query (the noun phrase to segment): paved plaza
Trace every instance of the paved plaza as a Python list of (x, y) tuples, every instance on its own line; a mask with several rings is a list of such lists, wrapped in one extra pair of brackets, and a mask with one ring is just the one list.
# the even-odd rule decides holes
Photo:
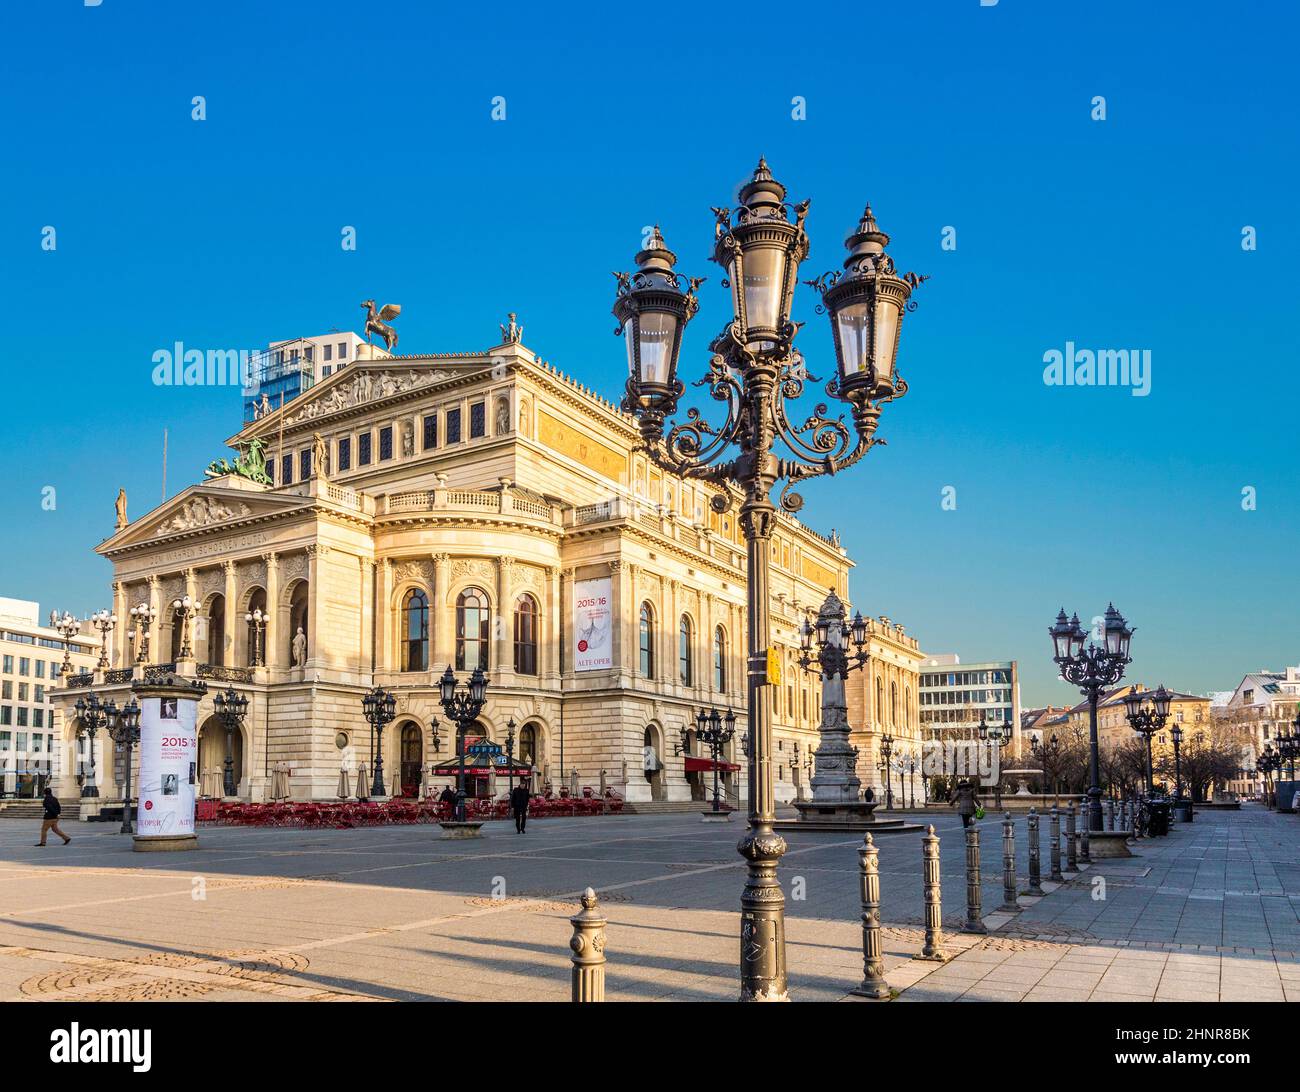
[[(96, 824), (72, 824), (72, 845), (33, 848), (34, 823), (0, 819), (0, 1000), (568, 1000), (570, 915), (584, 886), (596, 887), (609, 920), (607, 997), (611, 1000), (733, 1000), (737, 994), (738, 904), (745, 869), (734, 848), (743, 826), (703, 824), (693, 814), (534, 821), (521, 837), (506, 823), (488, 824), (485, 840), (441, 841), (436, 825), (336, 830), (202, 829), (200, 851), (187, 854), (136, 855), (127, 839)], [(1239, 812), (1205, 812), (1167, 838), (1139, 844), (1140, 857), (1095, 865), (1012, 916), (994, 912), (1002, 900), (1000, 823), (985, 821), (983, 902), (989, 936), (948, 935), (949, 963), (914, 961), (922, 940), (921, 837), (915, 833), (879, 836), (886, 973), (900, 1000), (1300, 1000), (1300, 820), (1249, 806)], [(842, 1000), (861, 977), (857, 836), (795, 833), (783, 864), (791, 996), (797, 1000)], [(945, 922), (955, 930), (965, 916), (964, 849), (959, 819), (942, 810), (928, 817), (940, 833)], [(1025, 820), (1017, 819), (1018, 873), (1026, 886)], [(1049, 871), (1044, 822), (1043, 876)]]

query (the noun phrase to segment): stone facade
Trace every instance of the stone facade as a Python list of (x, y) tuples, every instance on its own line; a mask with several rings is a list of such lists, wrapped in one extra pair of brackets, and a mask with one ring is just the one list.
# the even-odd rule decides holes
[[(449, 663), (463, 680), (477, 658), (485, 658), (491, 688), (478, 730), (503, 744), (510, 719), (542, 782), (598, 785), (601, 776), (631, 801), (703, 799), (709, 778), (685, 773), (679, 733), (701, 707), (733, 708), (744, 725), (745, 571), (736, 505), (719, 515), (708, 503), (716, 489), (666, 476), (639, 451), (635, 424), (611, 403), (563, 376), (518, 343), (480, 353), (389, 357), (376, 350), (230, 438), (231, 447), (261, 439), (276, 483), (268, 487), (231, 474), (190, 487), (110, 537), (96, 549), (114, 565), (114, 608), (120, 620), (142, 601), (157, 608), (148, 657), (249, 694), (249, 712), (235, 747), (241, 797), (264, 799), (276, 763), (289, 764), (294, 798), (334, 797), (341, 767), (368, 760), (370, 742), (359, 699), (374, 684), (396, 693), (398, 714), (381, 739), (387, 783), (411, 784), (420, 768), (454, 757), (455, 739), (437, 700), (436, 680)], [(818, 604), (830, 587), (846, 598), (850, 561), (839, 543), (782, 514), (773, 545), (773, 630), (791, 654), (804, 607)], [(786, 798), (794, 794), (793, 745), (816, 746), (818, 697), (812, 680), (790, 672), (777, 704), (776, 737)], [(609, 666), (578, 670), (574, 588), (607, 581), (612, 621)], [(226, 746), (207, 697), (200, 707), (200, 766), (219, 765)], [(134, 640), (122, 633), (110, 677), (97, 672), (93, 686), (109, 695), (134, 664)], [(186, 593), (195, 601), (191, 664), (182, 657), (184, 634), (170, 603)], [(244, 619), (255, 608), (266, 612), (264, 664), (254, 666), (256, 632)], [(302, 664), (295, 663), (293, 641), (300, 627), (307, 643)], [(739, 731), (727, 760), (744, 767)], [(742, 777), (729, 777), (729, 796), (740, 799)], [(439, 717), (438, 750), (430, 724)]]

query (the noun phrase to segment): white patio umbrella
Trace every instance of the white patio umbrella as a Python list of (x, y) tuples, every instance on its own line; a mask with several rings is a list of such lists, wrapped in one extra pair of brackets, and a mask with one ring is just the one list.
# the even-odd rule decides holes
[(337, 792), (338, 798), (346, 800), (351, 796), (348, 771), (346, 766), (341, 765)]
[(369, 801), (369, 776), (366, 763), (363, 761), (358, 763), (357, 770), (357, 783), (356, 796), (359, 801)]
[(570, 778), (570, 792), (571, 796), (576, 798), (580, 794), (579, 777), (577, 769), (572, 767)]
[(427, 797), (431, 791), (430, 780), (430, 766), (427, 764), (422, 764), (419, 792), (419, 796), (423, 798)]

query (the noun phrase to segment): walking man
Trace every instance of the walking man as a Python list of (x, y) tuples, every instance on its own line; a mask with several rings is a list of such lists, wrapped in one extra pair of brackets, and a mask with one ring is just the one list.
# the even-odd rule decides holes
[(530, 798), (529, 790), (522, 782), (511, 791), (510, 800), (516, 826), (517, 833), (526, 833), (526, 821)]
[(61, 806), (51, 789), (47, 787), (44, 792), (43, 803), (44, 814), (40, 834), (40, 840), (36, 845), (43, 848), (46, 844), (48, 832), (52, 830), (56, 834), (63, 839), (64, 845), (68, 844), (72, 840), (59, 828), (58, 821), (61, 811)]

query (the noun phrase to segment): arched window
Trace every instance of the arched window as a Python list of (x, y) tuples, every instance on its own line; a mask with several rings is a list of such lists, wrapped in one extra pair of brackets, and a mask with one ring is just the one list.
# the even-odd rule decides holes
[(532, 767), (537, 767), (537, 740), (536, 727), (531, 723), (526, 725), (521, 729), (519, 738), (518, 761), (522, 764)]
[(680, 620), (679, 631), (679, 677), (681, 685), (690, 687), (693, 683), (693, 628), (689, 616), (683, 615)]
[(645, 678), (654, 678), (654, 613), (650, 602), (645, 602), (641, 605), (639, 620), (639, 668), (641, 676)]
[[(254, 621), (248, 621), (246, 640), (246, 666), (255, 666), (264, 661), (265, 645), (265, 623), (259, 628)], [(258, 587), (250, 597), (246, 613), (251, 616), (260, 610), (265, 616), (267, 608), (266, 592)]]
[(208, 642), (207, 663), (220, 666), (225, 664), (225, 596), (218, 595), (213, 598), (208, 610)]
[(428, 599), (422, 589), (414, 588), (409, 591), (405, 597), (402, 610), (403, 628), (401, 670), (407, 672), (420, 672), (429, 670), (428, 623)]
[(488, 669), (489, 627), (489, 609), (486, 594), (477, 588), (472, 587), (464, 590), (458, 597), (456, 607), (456, 634), (455, 665), (457, 671), (471, 671), (477, 668)]
[(725, 692), (727, 688), (727, 644), (725, 630), (719, 625), (715, 630), (713, 648), (713, 687), (716, 692)]
[(539, 617), (537, 601), (530, 595), (524, 594), (517, 599), (514, 610), (514, 670), (519, 674), (538, 675), (538, 623)]

